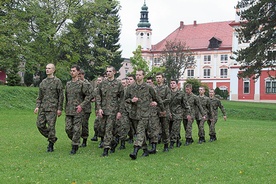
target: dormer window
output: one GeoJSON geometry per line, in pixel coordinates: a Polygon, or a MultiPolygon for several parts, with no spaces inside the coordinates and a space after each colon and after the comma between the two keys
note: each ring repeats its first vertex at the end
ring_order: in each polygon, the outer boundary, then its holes
{"type": "Polygon", "coordinates": [[[222,42],[220,39],[213,37],[209,40],[209,44],[208,48],[211,49],[215,49],[219,48],[222,42]]]}

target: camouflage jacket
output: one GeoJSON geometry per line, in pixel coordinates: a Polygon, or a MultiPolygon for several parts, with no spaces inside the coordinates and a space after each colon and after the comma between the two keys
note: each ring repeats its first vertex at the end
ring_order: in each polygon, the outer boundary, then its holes
{"type": "Polygon", "coordinates": [[[78,115],[78,113],[76,112],[76,108],[79,104],[83,109],[81,113],[84,113],[84,109],[90,102],[92,98],[91,91],[88,84],[87,86],[83,81],[78,80],[74,82],[72,81],[68,81],[66,85],[65,92],[65,109],[66,115],[78,115]]]}
{"type": "Polygon", "coordinates": [[[138,85],[136,82],[128,87],[125,96],[125,101],[126,103],[131,104],[131,110],[128,116],[132,119],[140,120],[144,118],[147,119],[150,117],[150,113],[149,108],[150,110],[150,103],[153,101],[151,100],[156,101],[162,112],[163,111],[165,110],[163,103],[161,99],[157,94],[153,87],[145,83],[138,85]],[[132,102],[133,97],[137,97],[139,100],[136,102],[132,102]]]}
{"type": "Polygon", "coordinates": [[[52,78],[46,78],[40,83],[39,88],[39,93],[36,102],[36,107],[40,109],[40,111],[52,111],[63,110],[63,104],[64,98],[62,82],[56,77],[52,78]]]}
{"type": "MultiPolygon", "coordinates": [[[[169,106],[171,98],[171,91],[169,87],[166,85],[164,84],[160,86],[155,86],[156,93],[160,96],[164,105],[166,112],[168,112],[167,114],[169,114],[169,109],[170,109],[169,106]]],[[[160,112],[160,109],[159,110],[160,112]]]]}
{"type": "MultiPolygon", "coordinates": [[[[89,89],[89,93],[92,95],[91,99],[94,98],[95,94],[94,96],[94,91],[93,87],[90,82],[86,79],[84,79],[84,85],[87,85],[84,87],[89,89]]],[[[84,112],[87,113],[91,113],[91,100],[88,104],[83,107],[84,108],[84,112]]]]}
{"type": "Polygon", "coordinates": [[[103,109],[104,115],[113,115],[118,113],[119,112],[123,113],[124,104],[123,100],[124,96],[124,89],[121,83],[121,82],[116,79],[115,79],[111,81],[107,80],[105,80],[101,83],[99,84],[96,97],[96,102],[97,110],[103,109]]]}
{"type": "Polygon", "coordinates": [[[224,116],[226,116],[226,112],[224,107],[221,103],[221,102],[218,98],[212,97],[214,98],[210,98],[210,100],[212,108],[212,114],[214,119],[218,119],[218,108],[220,108],[223,115],[224,116]]]}
{"type": "MultiPolygon", "coordinates": [[[[207,116],[206,118],[208,119],[212,119],[213,118],[212,113],[212,107],[211,103],[210,98],[204,95],[205,96],[198,96],[200,102],[203,109],[207,116]]],[[[196,114],[195,116],[196,120],[201,120],[202,118],[202,114],[200,112],[198,107],[196,107],[196,114]]]]}
{"type": "Polygon", "coordinates": [[[182,119],[183,117],[184,111],[186,115],[191,115],[190,108],[189,104],[188,103],[185,98],[183,91],[179,90],[178,90],[175,92],[171,91],[171,98],[169,106],[170,106],[170,111],[173,120],[182,119]]]}
{"type": "MultiPolygon", "coordinates": [[[[191,116],[194,120],[196,112],[198,109],[200,113],[204,116],[206,115],[205,111],[203,109],[199,99],[198,96],[197,96],[192,93],[188,95],[189,94],[185,93],[185,97],[190,107],[191,111],[191,116]]],[[[185,112],[184,116],[184,119],[186,119],[187,114],[185,112]]]]}

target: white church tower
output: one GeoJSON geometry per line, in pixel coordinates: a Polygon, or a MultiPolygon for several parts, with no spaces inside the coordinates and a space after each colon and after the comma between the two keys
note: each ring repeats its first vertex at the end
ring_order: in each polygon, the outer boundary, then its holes
{"type": "Polygon", "coordinates": [[[152,29],[150,28],[151,24],[149,23],[148,16],[148,6],[147,8],[146,3],[144,0],[144,4],[141,8],[140,15],[140,21],[137,26],[139,27],[136,30],[136,48],[140,45],[142,49],[142,51],[150,51],[151,47],[151,41],[152,33],[152,29]]]}

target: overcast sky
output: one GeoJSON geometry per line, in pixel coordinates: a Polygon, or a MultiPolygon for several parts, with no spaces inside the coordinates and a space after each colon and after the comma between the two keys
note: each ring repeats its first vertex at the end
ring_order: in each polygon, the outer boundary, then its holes
{"type": "MultiPolygon", "coordinates": [[[[239,0],[146,0],[146,5],[148,6],[149,16],[149,22],[151,23],[152,35],[152,44],[156,44],[167,36],[177,28],[179,27],[180,21],[184,21],[184,24],[193,24],[194,19],[199,23],[213,22],[235,20],[235,10],[234,8],[238,1],[239,0]]],[[[144,0],[119,0],[121,5],[121,9],[119,13],[121,20],[122,27],[121,28],[121,33],[120,42],[122,51],[122,57],[128,58],[133,56],[132,52],[136,49],[136,40],[135,31],[140,20],[140,14],[141,8],[144,4],[144,0]]]]}

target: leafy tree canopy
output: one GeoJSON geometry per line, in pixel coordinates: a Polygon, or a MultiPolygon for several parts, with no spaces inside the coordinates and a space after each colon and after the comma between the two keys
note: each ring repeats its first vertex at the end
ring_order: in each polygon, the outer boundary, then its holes
{"type": "Polygon", "coordinates": [[[185,45],[187,44],[180,41],[167,41],[161,57],[163,62],[163,67],[165,67],[165,77],[168,82],[172,79],[178,79],[184,74],[186,69],[190,67],[194,67],[195,63],[193,51],[192,53],[189,48],[185,45]]]}
{"type": "Polygon", "coordinates": [[[275,0],[242,0],[238,2],[237,7],[240,11],[236,13],[240,16],[241,26],[236,29],[240,43],[250,43],[248,47],[237,51],[233,54],[237,54],[235,59],[241,63],[241,69],[245,71],[238,76],[242,77],[249,77],[254,75],[254,78],[259,78],[261,71],[264,67],[269,69],[270,71],[275,70],[276,62],[275,64],[276,58],[275,46],[276,42],[276,4],[275,0]]]}

